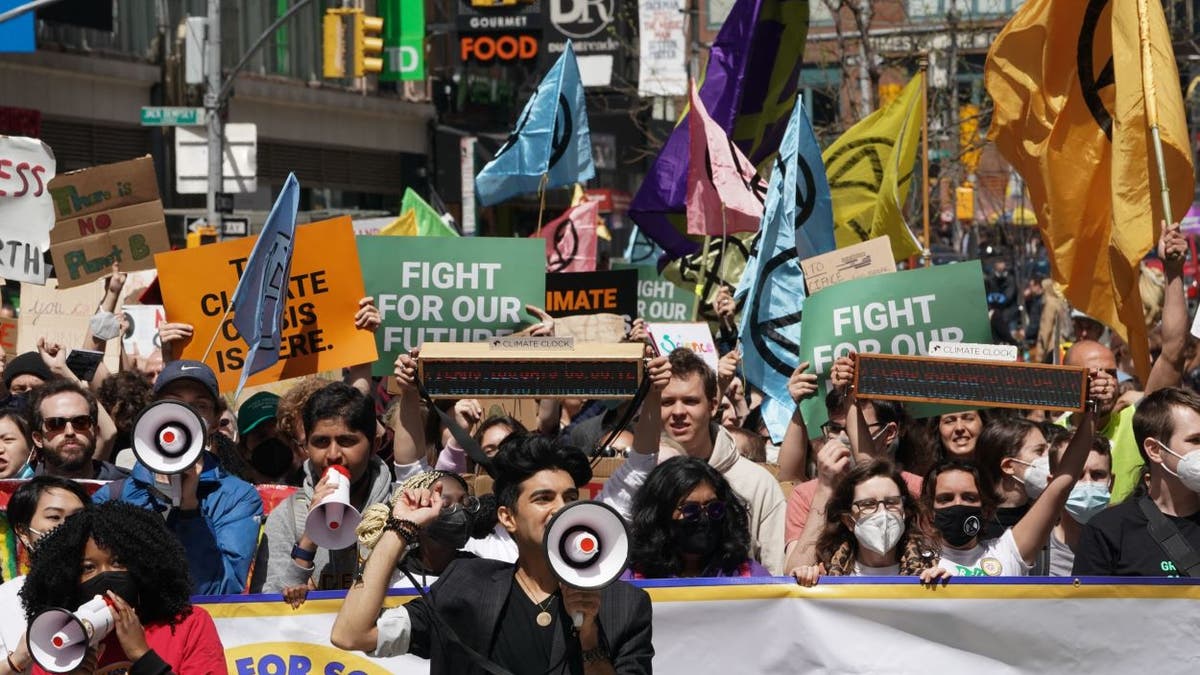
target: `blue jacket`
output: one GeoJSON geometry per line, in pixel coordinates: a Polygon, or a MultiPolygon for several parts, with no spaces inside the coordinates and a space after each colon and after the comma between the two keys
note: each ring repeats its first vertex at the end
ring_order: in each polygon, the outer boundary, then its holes
{"type": "Polygon", "coordinates": [[[154,475],[141,463],[136,464],[129,478],[103,486],[92,497],[96,504],[113,499],[112,490],[120,489],[120,501],[167,514],[166,525],[179,539],[183,546],[197,595],[239,594],[245,590],[250,565],[254,558],[263,511],[262,501],[254,486],[226,472],[213,454],[204,452],[204,465],[197,490],[199,515],[187,514],[171,508],[170,500],[154,487],[154,475]]]}

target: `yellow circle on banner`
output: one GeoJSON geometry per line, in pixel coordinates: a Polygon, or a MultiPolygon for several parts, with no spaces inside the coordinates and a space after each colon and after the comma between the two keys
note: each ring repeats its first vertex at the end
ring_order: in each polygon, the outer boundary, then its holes
{"type": "Polygon", "coordinates": [[[296,642],[266,642],[243,645],[225,649],[228,670],[231,674],[246,675],[388,675],[389,671],[364,657],[327,646],[296,642]]]}

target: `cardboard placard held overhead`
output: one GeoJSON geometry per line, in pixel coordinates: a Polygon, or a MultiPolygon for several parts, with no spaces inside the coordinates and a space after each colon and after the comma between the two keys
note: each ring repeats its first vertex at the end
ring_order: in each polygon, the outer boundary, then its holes
{"type": "Polygon", "coordinates": [[[154,254],[171,250],[152,159],[146,156],[138,159],[79,170],[58,176],[49,186],[55,208],[56,222],[51,234],[51,256],[61,289],[76,286],[110,275],[114,263],[118,263],[123,271],[154,269],[154,254]]]}
{"type": "Polygon", "coordinates": [[[50,231],[54,223],[54,211],[48,186],[55,175],[56,160],[49,146],[37,139],[21,137],[0,136],[0,278],[37,284],[46,284],[47,269],[42,258],[50,243],[50,231]]]}
{"type": "MultiPolygon", "coordinates": [[[[20,296],[20,315],[18,320],[17,349],[18,354],[36,350],[38,338],[45,338],[47,342],[56,343],[68,350],[84,347],[84,341],[89,329],[89,322],[105,293],[104,281],[99,280],[69,289],[58,289],[56,280],[50,278],[45,285],[22,284],[20,296]]],[[[104,362],[111,372],[118,372],[120,345],[119,340],[107,341],[104,362]]]]}
{"type": "Polygon", "coordinates": [[[803,260],[800,263],[809,295],[822,289],[844,281],[895,272],[896,268],[891,249],[889,237],[885,235],[803,260]]]}
{"type": "MultiPolygon", "coordinates": [[[[356,329],[353,322],[359,301],[365,294],[350,217],[341,217],[297,227],[288,291],[281,328],[280,362],[250,377],[247,384],[254,385],[365,363],[376,361],[375,337],[369,332],[356,329]]],[[[195,337],[185,346],[180,358],[201,360],[214,333],[218,339],[205,362],[215,370],[222,392],[235,390],[248,352],[247,344],[234,327],[232,313],[225,315],[241,273],[258,237],[251,237],[156,255],[167,321],[193,324],[195,337]]]]}

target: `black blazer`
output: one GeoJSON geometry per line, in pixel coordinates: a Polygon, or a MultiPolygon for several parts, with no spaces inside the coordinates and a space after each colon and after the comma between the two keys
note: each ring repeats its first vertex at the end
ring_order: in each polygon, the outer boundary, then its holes
{"type": "MultiPolygon", "coordinates": [[[[463,643],[486,658],[498,633],[500,616],[510,591],[515,569],[513,564],[487,559],[459,559],[452,562],[430,589],[430,595],[440,617],[451,627],[463,643]]],[[[616,672],[622,674],[648,674],[652,672],[652,610],[648,593],[619,580],[602,591],[598,621],[616,672]]],[[[464,652],[446,636],[446,632],[433,618],[430,608],[423,598],[417,598],[406,605],[412,627],[409,652],[431,660],[431,675],[487,672],[471,662],[464,652]]],[[[568,672],[582,673],[578,640],[564,639],[562,631],[556,630],[549,661],[553,665],[565,658],[568,672]]]]}

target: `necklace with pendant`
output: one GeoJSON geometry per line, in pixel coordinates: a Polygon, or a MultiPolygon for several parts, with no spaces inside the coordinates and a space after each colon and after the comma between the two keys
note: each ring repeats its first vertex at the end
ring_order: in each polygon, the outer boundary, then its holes
{"type": "MultiPolygon", "coordinates": [[[[553,593],[541,602],[534,602],[540,611],[536,616],[536,623],[542,628],[550,626],[553,620],[553,616],[549,610],[553,603],[556,596],[553,593]]],[[[528,586],[521,580],[520,575],[516,575],[517,581],[522,587],[532,600],[532,595],[529,591],[528,586]]]]}

